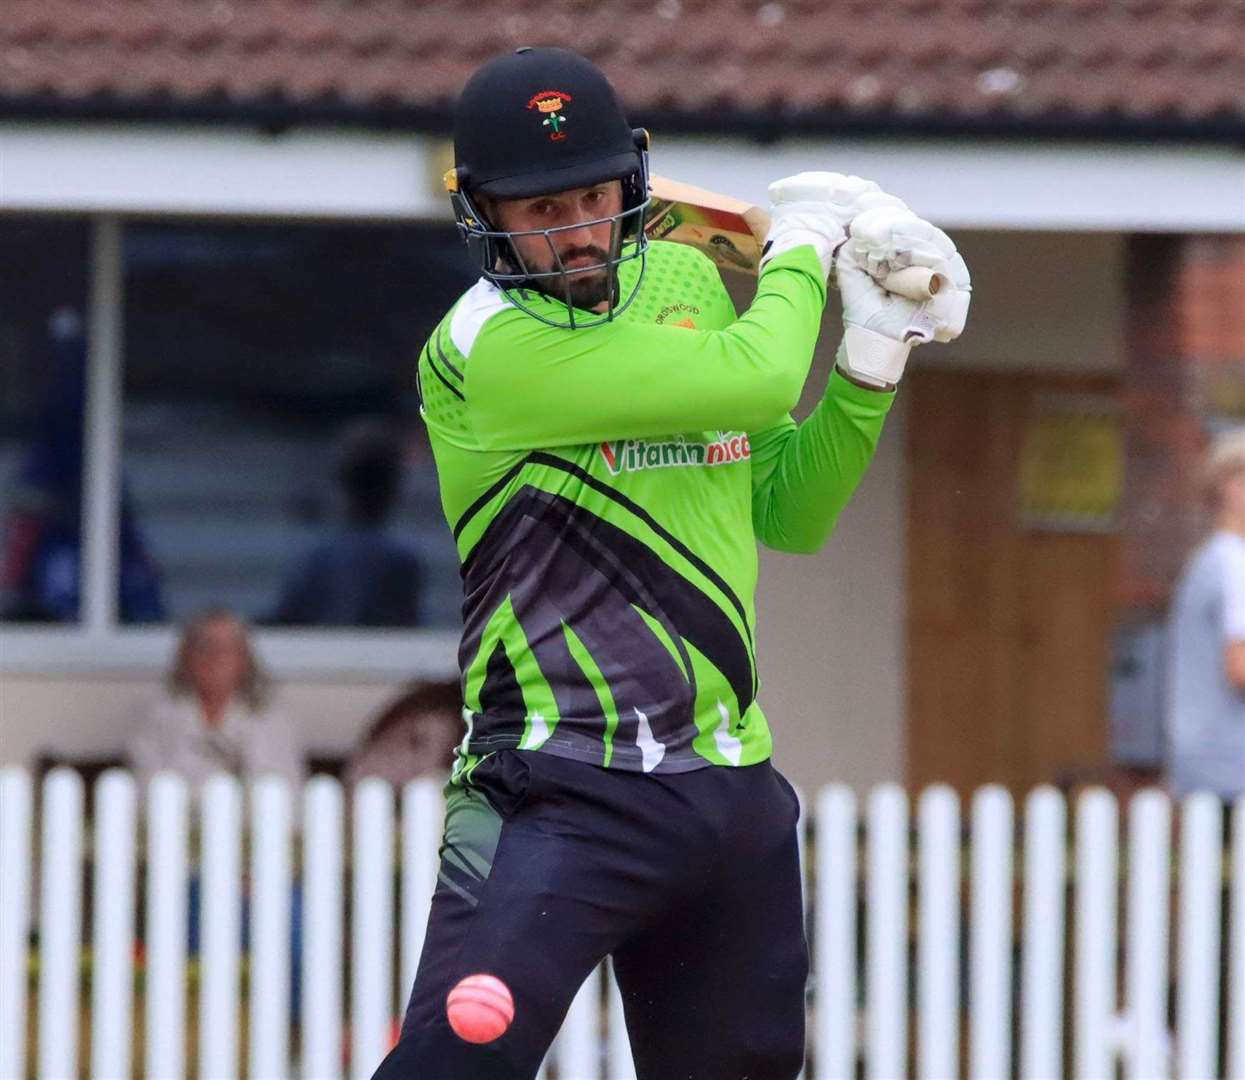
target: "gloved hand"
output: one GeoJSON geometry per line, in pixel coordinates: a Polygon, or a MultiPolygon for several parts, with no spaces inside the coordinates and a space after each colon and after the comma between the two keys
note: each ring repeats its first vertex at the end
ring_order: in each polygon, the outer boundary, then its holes
{"type": "Polygon", "coordinates": [[[943,279],[942,286],[932,299],[922,306],[920,322],[910,328],[919,341],[951,342],[963,332],[971,299],[971,280],[965,262],[946,233],[905,208],[875,207],[866,210],[852,220],[849,228],[850,238],[844,250],[851,249],[853,263],[864,270],[875,280],[881,282],[892,272],[912,267],[922,267],[936,271],[943,279]]]}
{"type": "Polygon", "coordinates": [[[881,191],[875,183],[853,176],[830,172],[804,172],[770,184],[771,226],[766,238],[761,266],[780,253],[810,242],[817,251],[827,276],[833,263],[833,253],[845,238],[847,226],[859,215],[869,209],[907,209],[902,201],[881,191]]]}
{"type": "Polygon", "coordinates": [[[864,268],[857,264],[852,244],[845,244],[836,257],[836,272],[842,303],[845,332],[835,358],[840,369],[855,380],[879,389],[888,389],[896,385],[902,376],[912,344],[922,338],[913,328],[924,329],[920,314],[925,305],[885,291],[864,268]]]}
{"type": "Polygon", "coordinates": [[[898,210],[906,210],[907,206],[902,200],[881,190],[875,182],[857,176],[825,171],[812,171],[799,174],[791,179],[798,180],[805,189],[814,192],[817,199],[825,202],[831,206],[846,230],[861,213],[871,210],[889,207],[898,210]]]}
{"type": "Polygon", "coordinates": [[[845,332],[837,360],[847,374],[866,384],[883,388],[895,385],[901,377],[912,345],[930,341],[951,342],[963,332],[971,297],[971,281],[967,267],[949,237],[941,230],[906,210],[887,206],[867,210],[850,222],[850,238],[837,253],[836,270],[844,311],[845,332]],[[915,266],[935,270],[943,277],[943,285],[931,300],[919,303],[885,292],[877,282],[895,271],[915,266]]]}

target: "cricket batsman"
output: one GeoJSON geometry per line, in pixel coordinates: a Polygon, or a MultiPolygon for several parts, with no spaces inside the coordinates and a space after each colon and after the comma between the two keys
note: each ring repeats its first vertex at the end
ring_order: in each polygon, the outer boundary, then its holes
{"type": "Polygon", "coordinates": [[[646,240],[641,226],[648,197],[647,135],[629,126],[606,78],[582,56],[559,48],[523,48],[485,64],[463,89],[454,120],[455,169],[447,181],[457,222],[482,275],[438,325],[418,360],[418,381],[446,514],[461,556],[464,625],[459,655],[467,729],[449,787],[439,876],[421,960],[399,1042],[375,1074],[385,1080],[516,1080],[535,1076],[580,984],[605,957],[612,957],[640,1080],[790,1080],[803,1066],[807,963],[793,789],[771,764],[771,732],[758,700],[754,610],[758,542],[785,552],[816,552],[869,464],[913,341],[954,339],[964,327],[970,279],[950,239],[869,182],[832,173],[806,173],[771,184],[772,222],[754,302],[738,317],[711,260],[693,248],[646,240]],[[845,332],[823,399],[801,424],[790,417],[811,366],[832,269],[842,298],[845,332]],[[924,306],[884,292],[874,279],[908,265],[936,267],[953,284],[924,306]],[[454,1019],[465,988],[504,998],[494,1027],[454,1019]]]}

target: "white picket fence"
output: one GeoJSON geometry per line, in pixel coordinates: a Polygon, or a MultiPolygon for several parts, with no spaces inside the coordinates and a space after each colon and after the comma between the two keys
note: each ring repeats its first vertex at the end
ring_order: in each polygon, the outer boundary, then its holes
{"type": "MultiPolygon", "coordinates": [[[[1093,789],[1078,798],[1071,824],[1064,798],[1050,787],[1031,792],[1018,815],[1006,790],[984,787],[964,813],[953,791],[930,787],[911,808],[902,788],[881,786],[859,807],[850,789],[832,785],[806,803],[805,828],[814,973],[809,1004],[809,1078],[873,1078],[1112,1078],[1119,1062],[1127,1078],[1245,1079],[1245,799],[1233,806],[1233,850],[1223,851],[1223,808],[1210,796],[1193,796],[1180,809],[1176,851],[1172,851],[1172,805],[1157,791],[1142,792],[1121,812],[1108,792],[1093,789]]],[[[309,782],[297,807],[279,780],[260,782],[247,809],[236,781],[217,776],[194,807],[179,779],[163,775],[150,786],[144,831],[132,778],[108,772],[97,784],[91,836],[84,835],[84,791],[77,773],[56,769],[43,784],[37,841],[31,780],[21,769],[0,769],[0,1078],[128,1077],[179,1078],[368,1077],[386,1051],[414,975],[435,876],[443,804],[436,784],[412,783],[398,801],[379,780],[358,786],[348,819],[341,786],[326,777],[309,782]],[[188,881],[200,882],[198,993],[187,995],[188,881]],[[302,921],[300,1014],[291,1025],[291,917],[295,889],[302,921]],[[145,972],[136,1017],[134,944],[139,893],[145,917],[145,972]],[[82,940],[84,866],[92,866],[89,943],[82,940]],[[197,1063],[186,1059],[191,1024],[197,1026],[197,1063]],[[241,950],[244,880],[250,948],[241,950]],[[142,1061],[134,1062],[135,1031],[141,1031],[142,1061]]],[[[634,1075],[617,995],[603,966],[578,993],[542,1073],[551,1080],[620,1080],[634,1075]]]]}

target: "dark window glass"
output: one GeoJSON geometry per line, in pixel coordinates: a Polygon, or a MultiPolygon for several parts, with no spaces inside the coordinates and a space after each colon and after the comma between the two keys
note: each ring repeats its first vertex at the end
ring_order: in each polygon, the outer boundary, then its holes
{"type": "Polygon", "coordinates": [[[7,622],[75,622],[80,616],[82,494],[87,296],[89,233],[86,223],[74,220],[0,216],[0,618],[7,622]]]}
{"type": "Polygon", "coordinates": [[[432,458],[419,416],[413,363],[428,334],[472,278],[457,235],[449,227],[288,225],[276,226],[131,224],[125,235],[124,470],[131,522],[157,568],[165,613],[175,619],[210,606],[225,606],[262,623],[307,626],[446,626],[458,623],[461,587],[452,539],[441,512],[432,458]]]}

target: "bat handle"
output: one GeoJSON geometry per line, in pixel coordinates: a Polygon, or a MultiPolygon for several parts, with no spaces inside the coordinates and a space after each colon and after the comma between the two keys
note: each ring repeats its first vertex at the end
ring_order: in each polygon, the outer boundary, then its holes
{"type": "Polygon", "coordinates": [[[880,283],[887,292],[921,303],[931,300],[941,289],[948,284],[944,276],[934,270],[923,267],[909,267],[902,270],[895,271],[886,276],[880,283]]]}

